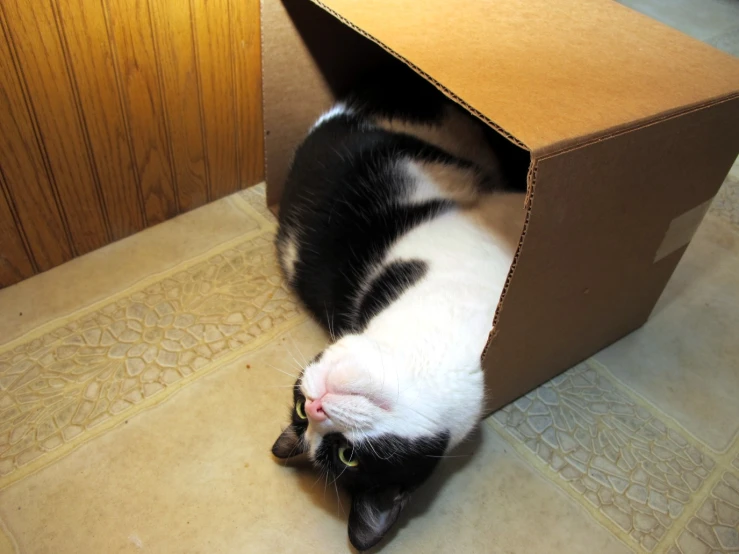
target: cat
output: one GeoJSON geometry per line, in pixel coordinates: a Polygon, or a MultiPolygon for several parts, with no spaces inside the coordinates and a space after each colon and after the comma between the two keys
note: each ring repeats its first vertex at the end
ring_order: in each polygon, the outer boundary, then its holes
{"type": "Polygon", "coordinates": [[[414,76],[387,73],[352,92],[319,117],[294,155],[279,209],[276,245],[283,276],[313,317],[329,332],[333,343],[304,368],[294,387],[290,423],[274,444],[272,454],[281,459],[306,453],[315,465],[344,487],[352,497],[348,526],[350,542],[360,551],[376,545],[397,520],[412,493],[428,478],[441,458],[470,434],[482,417],[484,390],[481,356],[522,230],[528,154],[461,109],[431,85],[414,76]]]}

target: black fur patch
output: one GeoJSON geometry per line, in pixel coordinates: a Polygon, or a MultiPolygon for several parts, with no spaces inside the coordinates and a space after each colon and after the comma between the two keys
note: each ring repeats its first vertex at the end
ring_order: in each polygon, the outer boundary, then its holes
{"type": "Polygon", "coordinates": [[[354,110],[363,114],[391,118],[401,118],[407,121],[426,123],[439,121],[443,114],[444,108],[449,102],[445,95],[414,72],[403,66],[397,65],[390,67],[384,67],[367,75],[354,89],[347,99],[347,104],[354,110]]]}
{"type": "Polygon", "coordinates": [[[379,130],[362,129],[361,120],[346,116],[331,119],[312,132],[297,152],[282,198],[277,242],[285,241],[292,236],[298,236],[298,259],[295,264],[291,285],[314,317],[337,336],[357,328],[356,298],[371,269],[380,262],[395,240],[419,224],[453,207],[450,202],[438,200],[417,204],[402,203],[409,185],[404,174],[397,170],[397,159],[404,157],[470,166],[468,162],[457,160],[440,150],[412,137],[379,130]]]}
{"type": "Polygon", "coordinates": [[[363,329],[373,317],[394,301],[406,290],[423,277],[429,267],[425,262],[418,260],[410,261],[396,261],[386,266],[383,270],[372,282],[369,289],[365,294],[359,306],[356,325],[359,330],[363,329]]]}
{"type": "Polygon", "coordinates": [[[412,494],[431,474],[448,446],[449,438],[448,432],[432,437],[406,440],[393,435],[386,435],[371,439],[371,444],[364,442],[360,445],[348,445],[341,435],[326,435],[317,454],[317,461],[332,474],[337,475],[336,480],[352,494],[352,505],[348,525],[350,541],[359,550],[365,550],[377,544],[394,524],[412,494]],[[338,454],[341,447],[351,449],[350,459],[357,462],[355,467],[349,467],[342,462],[338,454]]]}
{"type": "Polygon", "coordinates": [[[336,433],[324,436],[316,455],[316,460],[338,477],[337,481],[351,493],[377,488],[397,487],[406,492],[411,492],[420,486],[430,475],[448,446],[449,434],[443,433],[436,436],[412,440],[404,439],[394,435],[385,435],[371,439],[369,444],[365,442],[359,445],[349,445],[343,435],[336,433]],[[348,467],[341,462],[338,452],[339,448],[347,445],[353,449],[353,455],[359,462],[356,467],[348,467]]]}

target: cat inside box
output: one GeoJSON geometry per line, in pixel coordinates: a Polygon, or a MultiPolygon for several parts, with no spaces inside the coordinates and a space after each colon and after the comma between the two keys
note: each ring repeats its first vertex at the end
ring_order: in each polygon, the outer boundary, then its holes
{"type": "Polygon", "coordinates": [[[280,460],[304,454],[328,480],[336,482],[352,496],[348,527],[350,542],[361,551],[376,545],[393,525],[413,493],[427,479],[444,456],[473,432],[480,421],[485,393],[481,357],[523,227],[525,187],[530,155],[447,99],[434,87],[405,68],[375,73],[318,118],[296,151],[282,197],[276,243],[280,264],[288,284],[331,337],[331,344],[304,368],[294,386],[289,424],[271,448],[280,460]]]}

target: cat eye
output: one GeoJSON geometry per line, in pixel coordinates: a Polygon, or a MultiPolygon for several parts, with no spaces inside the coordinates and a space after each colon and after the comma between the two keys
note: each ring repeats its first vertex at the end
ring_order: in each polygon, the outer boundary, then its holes
{"type": "Polygon", "coordinates": [[[307,415],[306,417],[304,406],[305,408],[305,401],[306,400],[302,399],[296,402],[295,406],[295,410],[298,416],[301,420],[303,420],[307,419],[307,415]]]}
{"type": "Polygon", "coordinates": [[[345,465],[349,467],[356,467],[359,465],[359,461],[354,456],[354,452],[352,448],[348,446],[341,446],[338,450],[338,456],[340,461],[345,465]]]}

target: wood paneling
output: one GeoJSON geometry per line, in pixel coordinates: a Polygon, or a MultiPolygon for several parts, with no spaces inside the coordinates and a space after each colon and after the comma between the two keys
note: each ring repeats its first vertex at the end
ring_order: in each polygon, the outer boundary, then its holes
{"type": "Polygon", "coordinates": [[[5,286],[159,222],[263,180],[259,1],[251,0],[1,0],[0,11],[0,286],[5,286]]]}
{"type": "Polygon", "coordinates": [[[237,107],[239,140],[238,145],[238,158],[240,162],[240,189],[263,179],[263,163],[264,157],[262,103],[261,70],[261,49],[259,28],[254,26],[254,9],[250,2],[233,2],[230,19],[233,38],[235,65],[235,88],[237,107]]]}
{"type": "Polygon", "coordinates": [[[10,31],[10,38],[14,45],[27,88],[29,104],[37,123],[41,141],[73,243],[73,249],[76,254],[86,253],[109,242],[105,213],[91,164],[87,143],[79,118],[78,103],[70,78],[54,15],[48,2],[17,0],[3,0],[2,4],[10,31]]]}
{"type": "Polygon", "coordinates": [[[169,136],[159,77],[148,2],[141,0],[107,0],[109,30],[116,58],[123,99],[130,125],[136,165],[140,179],[146,217],[149,224],[158,223],[174,216],[178,211],[175,180],[171,164],[169,136]]]}
{"type": "Polygon", "coordinates": [[[209,115],[204,122],[207,155],[212,194],[216,196],[226,195],[239,189],[239,171],[237,154],[238,136],[238,120],[236,109],[233,48],[229,22],[229,0],[191,0],[193,15],[193,23],[202,95],[203,111],[209,115]]]}
{"type": "Polygon", "coordinates": [[[3,31],[0,43],[0,164],[8,193],[17,211],[19,224],[19,234],[25,234],[38,268],[43,271],[72,258],[72,249],[65,221],[59,210],[55,191],[48,177],[47,166],[41,151],[33,118],[28,106],[22,80],[8,35],[1,3],[0,4],[0,22],[3,31]]]}
{"type": "Polygon", "coordinates": [[[165,101],[170,123],[170,133],[180,139],[173,142],[173,155],[179,202],[182,209],[191,209],[206,203],[209,197],[209,191],[204,142],[203,117],[201,110],[201,98],[198,80],[192,19],[189,1],[150,0],[152,11],[154,31],[161,68],[165,101]]]}
{"type": "Polygon", "coordinates": [[[3,177],[0,173],[0,282],[15,282],[33,275],[34,271],[33,263],[29,257],[12,210],[8,200],[8,196],[3,177]]]}
{"type": "Polygon", "coordinates": [[[77,84],[83,116],[89,136],[89,141],[114,241],[144,228],[143,201],[140,197],[140,187],[133,166],[124,116],[117,88],[112,50],[108,38],[104,11],[102,3],[85,0],[55,0],[62,33],[68,47],[71,69],[77,84]]]}

